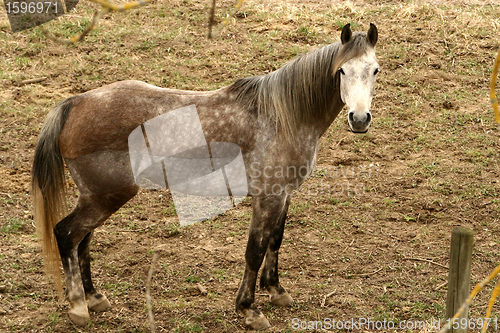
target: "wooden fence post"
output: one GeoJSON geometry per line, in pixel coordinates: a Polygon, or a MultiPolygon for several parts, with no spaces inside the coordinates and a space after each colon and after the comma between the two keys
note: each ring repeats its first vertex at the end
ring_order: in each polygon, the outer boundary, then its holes
{"type": "MultiPolygon", "coordinates": [[[[450,254],[450,259],[448,285],[446,308],[446,319],[452,318],[469,295],[470,291],[471,261],[473,242],[473,231],[465,227],[455,227],[452,231],[450,254]]],[[[457,330],[453,328],[453,322],[451,323],[452,327],[448,332],[459,333],[466,333],[468,324],[468,307],[457,320],[455,327],[459,326],[457,330]]]]}

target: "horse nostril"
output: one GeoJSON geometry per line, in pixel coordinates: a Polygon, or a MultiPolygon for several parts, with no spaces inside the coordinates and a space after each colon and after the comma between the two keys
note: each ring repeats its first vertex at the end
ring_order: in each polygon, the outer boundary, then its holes
{"type": "Polygon", "coordinates": [[[348,114],[348,116],[349,122],[354,123],[367,123],[371,122],[372,117],[370,112],[366,112],[365,114],[360,114],[356,115],[354,111],[350,111],[348,114]]]}

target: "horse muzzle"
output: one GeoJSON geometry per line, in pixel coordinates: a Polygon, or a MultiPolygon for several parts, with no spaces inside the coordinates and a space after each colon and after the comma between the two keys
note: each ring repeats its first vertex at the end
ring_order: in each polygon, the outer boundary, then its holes
{"type": "Polygon", "coordinates": [[[368,130],[371,123],[372,117],[370,112],[369,111],[363,112],[358,112],[350,111],[348,114],[348,121],[352,132],[355,133],[366,133],[368,130]]]}

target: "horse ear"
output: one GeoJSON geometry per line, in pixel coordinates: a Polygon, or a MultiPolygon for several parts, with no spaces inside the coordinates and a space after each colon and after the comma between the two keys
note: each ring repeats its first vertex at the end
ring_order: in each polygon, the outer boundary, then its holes
{"type": "Polygon", "coordinates": [[[378,37],[378,30],[376,26],[372,23],[370,23],[370,27],[367,34],[367,40],[373,47],[377,43],[378,37]]]}
{"type": "Polygon", "coordinates": [[[343,27],[341,34],[341,40],[342,44],[346,44],[352,37],[352,33],[351,28],[349,23],[343,27]]]}

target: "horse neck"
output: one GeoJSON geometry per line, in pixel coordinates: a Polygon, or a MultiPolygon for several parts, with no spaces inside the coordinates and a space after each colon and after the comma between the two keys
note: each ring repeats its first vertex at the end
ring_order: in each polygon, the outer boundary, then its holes
{"type": "Polygon", "coordinates": [[[332,96],[329,105],[322,109],[315,112],[319,116],[314,119],[311,125],[313,131],[317,134],[318,140],[326,132],[338,115],[344,106],[345,105],[342,101],[340,94],[340,79],[337,74],[334,81],[334,86],[331,92],[332,96]]]}
{"type": "MultiPolygon", "coordinates": [[[[299,111],[302,115],[307,114],[307,117],[302,116],[302,121],[296,124],[300,126],[299,128],[306,128],[316,134],[318,140],[328,129],[343,108],[345,104],[342,102],[340,90],[340,73],[336,72],[332,81],[325,78],[320,79],[321,84],[317,85],[318,81],[307,80],[301,81],[305,86],[301,88],[305,91],[315,91],[319,93],[319,95],[315,95],[313,102],[308,105],[309,110],[307,111],[304,109],[299,111]],[[327,96],[326,101],[321,101],[321,96],[327,96]]],[[[314,68],[319,71],[324,70],[324,68],[314,68]]],[[[299,102],[300,106],[305,104],[299,102]]]]}

